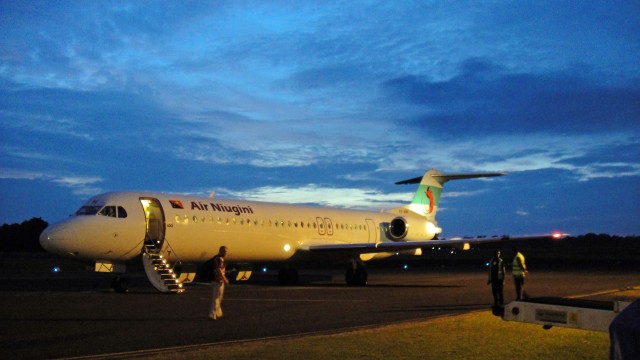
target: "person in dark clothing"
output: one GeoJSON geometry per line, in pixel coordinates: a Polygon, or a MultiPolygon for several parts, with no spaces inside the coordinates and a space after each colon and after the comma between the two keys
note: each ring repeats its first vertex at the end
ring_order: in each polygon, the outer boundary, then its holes
{"type": "Polygon", "coordinates": [[[227,255],[228,251],[226,246],[220,246],[218,255],[215,256],[213,260],[214,267],[213,296],[209,317],[213,320],[216,320],[223,316],[221,305],[223,298],[225,285],[229,284],[229,281],[226,276],[225,256],[227,255]]]}
{"type": "Polygon", "coordinates": [[[494,256],[490,261],[489,270],[489,275],[487,284],[491,284],[492,291],[494,302],[494,306],[504,306],[504,284],[506,269],[505,263],[501,257],[501,253],[500,250],[496,250],[494,256]]]}

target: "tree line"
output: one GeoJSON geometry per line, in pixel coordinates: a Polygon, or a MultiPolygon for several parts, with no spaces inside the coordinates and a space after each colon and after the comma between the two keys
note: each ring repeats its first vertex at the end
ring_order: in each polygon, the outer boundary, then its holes
{"type": "MultiPolygon", "coordinates": [[[[587,233],[583,235],[567,237],[561,241],[551,240],[539,242],[532,242],[525,244],[529,248],[566,248],[581,249],[577,251],[580,251],[595,249],[605,247],[607,250],[619,253],[631,252],[636,253],[640,247],[640,236],[623,236],[604,234],[587,233]]],[[[5,224],[0,228],[0,252],[39,252],[44,251],[40,245],[39,241],[39,237],[42,232],[49,224],[40,218],[32,218],[21,223],[5,224]]]]}
{"type": "Polygon", "coordinates": [[[48,223],[40,218],[32,218],[21,223],[5,224],[0,228],[0,252],[40,252],[44,251],[39,242],[39,237],[42,232],[48,225],[48,223]]]}

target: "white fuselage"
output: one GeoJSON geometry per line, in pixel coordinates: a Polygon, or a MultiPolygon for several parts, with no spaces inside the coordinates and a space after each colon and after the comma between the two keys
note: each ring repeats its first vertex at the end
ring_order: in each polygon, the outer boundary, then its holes
{"type": "MultiPolygon", "coordinates": [[[[87,201],[81,210],[94,208],[102,212],[77,215],[48,227],[41,236],[41,245],[51,252],[84,260],[121,262],[133,259],[140,254],[146,237],[161,242],[170,258],[187,263],[202,263],[216,255],[220,246],[225,245],[229,248],[228,260],[233,262],[286,261],[298,251],[316,245],[392,242],[385,234],[385,225],[399,214],[388,212],[373,212],[306,206],[216,199],[173,194],[130,192],[114,192],[97,196],[87,201]],[[113,208],[115,212],[106,211],[113,208]]],[[[435,234],[429,232],[425,219],[418,217],[411,220],[418,225],[413,227],[414,236],[431,239],[435,234]]],[[[405,212],[404,217],[412,217],[405,212]]]]}

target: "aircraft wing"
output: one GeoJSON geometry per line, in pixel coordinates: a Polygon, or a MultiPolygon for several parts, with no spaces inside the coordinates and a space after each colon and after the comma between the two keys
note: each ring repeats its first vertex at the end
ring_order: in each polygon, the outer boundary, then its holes
{"type": "Polygon", "coordinates": [[[567,234],[554,233],[554,234],[539,235],[512,237],[508,236],[494,237],[456,238],[439,240],[417,241],[407,241],[368,243],[340,244],[310,245],[306,250],[313,252],[335,252],[370,253],[395,252],[409,250],[413,250],[418,248],[438,246],[453,247],[460,247],[467,249],[472,245],[491,243],[503,243],[517,241],[544,240],[554,239],[559,240],[569,235],[567,234]]]}

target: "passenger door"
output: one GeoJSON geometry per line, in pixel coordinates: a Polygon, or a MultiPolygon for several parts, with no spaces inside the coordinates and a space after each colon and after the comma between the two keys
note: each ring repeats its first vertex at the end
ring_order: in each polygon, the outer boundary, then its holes
{"type": "Polygon", "coordinates": [[[140,198],[140,200],[144,210],[146,223],[146,229],[145,240],[149,240],[154,242],[158,248],[162,248],[165,238],[165,223],[164,212],[160,202],[154,198],[140,198]]]}

